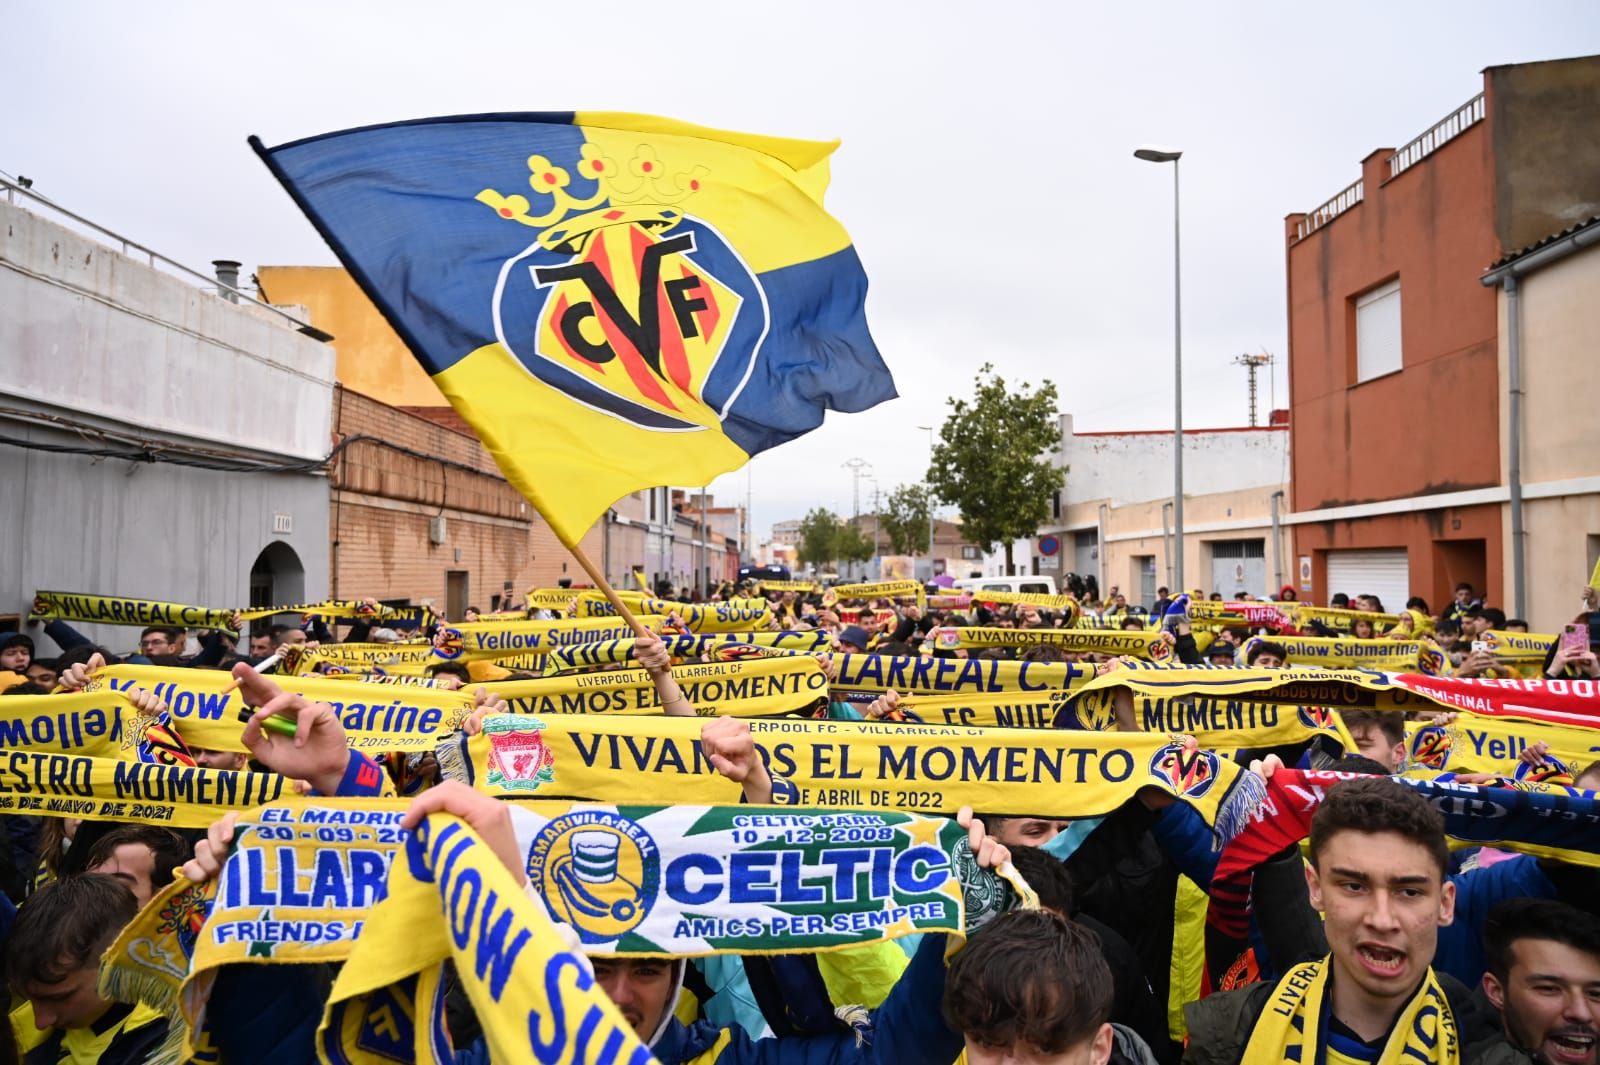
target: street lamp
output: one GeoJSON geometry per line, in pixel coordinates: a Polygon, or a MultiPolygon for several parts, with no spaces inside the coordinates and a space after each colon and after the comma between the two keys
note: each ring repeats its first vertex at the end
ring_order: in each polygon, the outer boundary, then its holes
{"type": "MultiPolygon", "coordinates": [[[[935,518],[931,488],[925,475],[924,484],[928,507],[928,545],[929,581],[933,579],[933,565],[935,518]]],[[[929,435],[929,470],[931,473],[931,464],[934,445],[934,426],[916,426],[920,430],[926,431],[929,435]]]]}
{"type": "Polygon", "coordinates": [[[1183,472],[1181,344],[1181,253],[1179,215],[1179,162],[1182,150],[1146,145],[1135,150],[1134,156],[1140,160],[1157,163],[1172,162],[1174,169],[1174,370],[1175,394],[1174,439],[1174,562],[1176,592],[1181,592],[1186,589],[1184,573],[1183,472]]]}

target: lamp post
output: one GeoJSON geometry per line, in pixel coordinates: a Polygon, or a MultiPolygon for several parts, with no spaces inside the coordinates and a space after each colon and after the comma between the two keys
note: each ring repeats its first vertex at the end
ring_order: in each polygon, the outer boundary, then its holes
{"type": "Polygon", "coordinates": [[[1179,214],[1179,162],[1182,150],[1145,145],[1135,150],[1134,156],[1140,160],[1157,163],[1172,163],[1174,178],[1174,372],[1175,394],[1174,437],[1174,488],[1173,505],[1175,594],[1186,590],[1184,571],[1183,472],[1181,342],[1181,253],[1179,214]]]}
{"type": "MultiPolygon", "coordinates": [[[[933,565],[935,522],[934,507],[930,488],[925,474],[924,485],[928,506],[928,544],[929,582],[934,578],[933,565]]],[[[926,431],[929,435],[929,469],[931,473],[931,464],[934,445],[934,426],[916,426],[920,430],[926,431]]]]}

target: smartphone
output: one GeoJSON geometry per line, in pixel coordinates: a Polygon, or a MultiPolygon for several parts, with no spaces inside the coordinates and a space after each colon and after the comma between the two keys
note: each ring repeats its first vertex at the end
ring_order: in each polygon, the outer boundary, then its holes
{"type": "Polygon", "coordinates": [[[1474,653],[1485,652],[1492,653],[1494,648],[1491,642],[1475,640],[1471,642],[1471,651],[1474,653]]]}
{"type": "Polygon", "coordinates": [[[1589,634],[1587,625],[1567,624],[1563,626],[1560,638],[1560,647],[1570,655],[1580,655],[1586,653],[1589,648],[1589,634]]]}

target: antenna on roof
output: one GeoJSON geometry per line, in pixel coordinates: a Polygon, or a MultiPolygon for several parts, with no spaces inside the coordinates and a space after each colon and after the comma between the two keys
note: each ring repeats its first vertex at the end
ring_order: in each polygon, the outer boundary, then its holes
{"type": "Polygon", "coordinates": [[[1232,360],[1233,364],[1246,366],[1248,375],[1249,415],[1249,427],[1257,427],[1257,398],[1258,394],[1257,371],[1262,366],[1272,364],[1275,360],[1273,355],[1263,350],[1260,354],[1242,354],[1232,360]]]}

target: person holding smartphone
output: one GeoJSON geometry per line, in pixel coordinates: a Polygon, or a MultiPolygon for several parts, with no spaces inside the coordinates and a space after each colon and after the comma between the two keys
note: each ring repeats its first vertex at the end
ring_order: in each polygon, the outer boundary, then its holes
{"type": "Polygon", "coordinates": [[[1544,675],[1551,678],[1568,677],[1600,678],[1600,658],[1596,654],[1591,639],[1594,632],[1589,623],[1591,615],[1581,616],[1573,623],[1564,626],[1545,664],[1544,675]]]}

